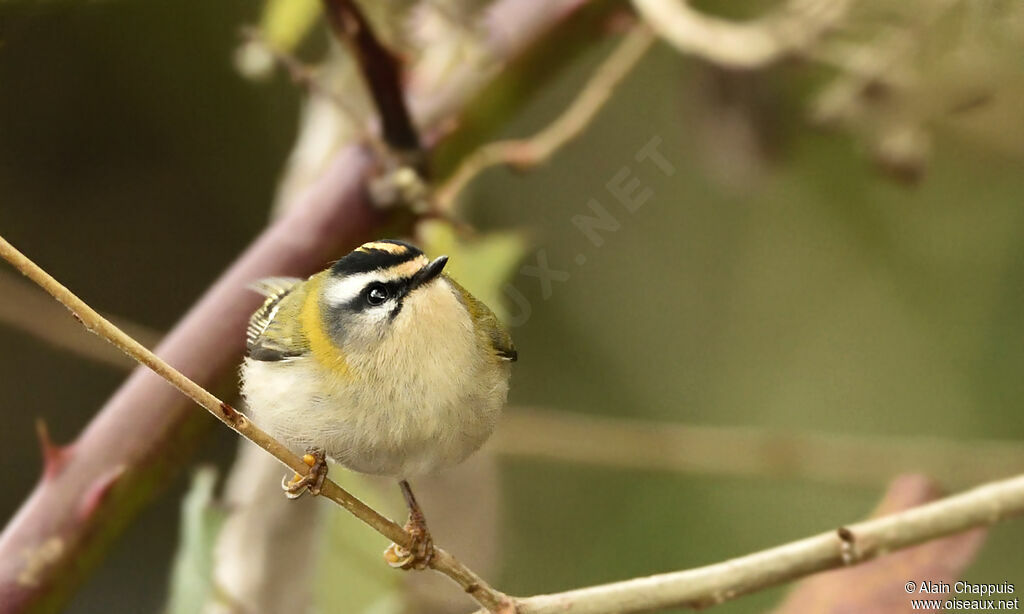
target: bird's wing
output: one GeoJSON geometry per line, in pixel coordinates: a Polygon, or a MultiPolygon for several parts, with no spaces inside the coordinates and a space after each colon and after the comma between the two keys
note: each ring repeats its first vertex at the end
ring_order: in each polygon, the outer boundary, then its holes
{"type": "Polygon", "coordinates": [[[510,335],[503,325],[486,304],[476,298],[458,283],[450,277],[445,277],[457,291],[462,298],[475,324],[476,329],[480,335],[484,336],[497,357],[510,362],[516,362],[518,355],[510,335]]]}
{"type": "Polygon", "coordinates": [[[246,339],[247,356],[255,360],[266,361],[278,361],[302,355],[307,351],[302,341],[304,337],[298,329],[298,311],[302,304],[301,279],[289,277],[273,277],[260,280],[254,283],[251,288],[267,297],[263,304],[251,317],[247,329],[246,339]]]}
{"type": "Polygon", "coordinates": [[[485,307],[487,311],[485,318],[492,321],[492,325],[486,328],[489,332],[488,336],[492,347],[499,358],[510,362],[514,362],[518,359],[518,354],[510,335],[503,325],[499,322],[496,316],[490,310],[485,307]]]}

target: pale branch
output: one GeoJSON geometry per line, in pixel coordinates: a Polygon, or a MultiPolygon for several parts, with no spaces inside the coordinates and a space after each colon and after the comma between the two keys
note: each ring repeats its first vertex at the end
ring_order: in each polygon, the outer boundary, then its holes
{"type": "Polygon", "coordinates": [[[634,7],[657,34],[683,54],[691,54],[723,67],[737,69],[756,69],[807,49],[826,33],[837,26],[847,13],[852,0],[789,0],[782,6],[765,16],[746,22],[735,22],[707,15],[695,9],[685,0],[632,0],[634,7]]]}
{"type": "Polygon", "coordinates": [[[487,169],[501,165],[507,165],[522,169],[546,163],[554,153],[582,134],[608,101],[619,84],[636,66],[653,44],[655,37],[645,24],[634,25],[616,48],[601,64],[568,107],[552,122],[532,137],[498,141],[482,146],[463,159],[453,174],[435,193],[435,207],[442,213],[450,212],[459,195],[475,177],[487,169]]]}
{"type": "MultiPolygon", "coordinates": [[[[905,581],[910,579],[952,583],[961,579],[965,571],[978,555],[989,534],[988,527],[980,527],[954,535],[926,542],[856,566],[806,577],[795,583],[778,606],[770,614],[802,614],[809,612],[837,614],[868,611],[873,614],[907,614],[911,595],[905,592],[905,581]]],[[[891,481],[881,502],[875,508],[869,518],[880,518],[938,500],[947,493],[938,483],[921,474],[902,474],[891,481]]]]}
{"type": "MultiPolygon", "coordinates": [[[[285,465],[300,474],[308,473],[309,468],[300,457],[254,424],[241,413],[200,386],[167,363],[98,313],[0,236],[0,256],[66,307],[86,329],[107,341],[138,362],[151,370],[233,430],[269,453],[285,465]]],[[[332,481],[325,480],[320,495],[340,505],[383,536],[404,547],[411,546],[411,538],[400,526],[381,515],[332,481]]],[[[507,597],[491,588],[485,581],[461,564],[449,553],[438,549],[431,562],[431,567],[448,576],[488,610],[497,611],[506,603],[507,597]]]]}
{"type": "Polygon", "coordinates": [[[909,471],[919,471],[940,477],[946,485],[964,487],[1012,474],[1024,465],[1024,445],[1016,442],[989,440],[961,441],[922,437],[870,436],[806,432],[783,432],[751,427],[699,425],[625,418],[610,418],[546,409],[510,407],[486,450],[510,458],[534,458],[615,468],[760,478],[764,477],[809,480],[833,484],[876,486],[884,483],[894,475],[909,471]]]}
{"type": "MultiPolygon", "coordinates": [[[[852,566],[891,552],[974,528],[988,526],[1014,515],[1024,513],[1024,475],[980,486],[966,492],[894,514],[846,526],[791,543],[704,567],[515,600],[516,614],[626,614],[678,607],[703,608],[826,570],[852,566]]],[[[893,591],[903,591],[905,579],[893,578],[893,591]]]]}

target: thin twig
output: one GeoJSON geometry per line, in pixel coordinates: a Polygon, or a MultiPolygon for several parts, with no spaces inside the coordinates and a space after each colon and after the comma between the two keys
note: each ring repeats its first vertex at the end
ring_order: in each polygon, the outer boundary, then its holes
{"type": "Polygon", "coordinates": [[[734,22],[706,15],[690,6],[687,0],[632,0],[637,11],[658,34],[682,53],[692,54],[724,67],[740,69],[759,68],[805,49],[837,24],[846,14],[852,0],[790,0],[768,15],[748,22],[734,22]]]}
{"type": "MultiPolygon", "coordinates": [[[[516,614],[627,614],[676,607],[702,608],[825,570],[855,565],[887,553],[977,527],[988,526],[1014,515],[1024,513],[1024,475],[981,486],[964,493],[895,514],[846,526],[805,539],[701,568],[656,575],[559,593],[516,599],[516,614]]],[[[895,585],[902,591],[902,580],[893,578],[895,585]]]]}
{"type": "Polygon", "coordinates": [[[511,458],[534,458],[619,468],[758,478],[764,477],[812,480],[832,484],[876,486],[903,472],[918,471],[941,477],[946,485],[964,487],[1014,473],[1024,466],[1024,445],[1011,441],[951,441],[937,438],[854,435],[806,432],[784,432],[745,427],[700,425],[576,414],[562,411],[509,407],[498,430],[487,445],[490,451],[511,458]]]}
{"type": "MultiPolygon", "coordinates": [[[[268,452],[288,467],[300,474],[306,474],[309,468],[296,454],[251,422],[242,414],[191,380],[103,317],[0,236],[0,256],[66,307],[86,329],[109,342],[123,352],[150,369],[229,427],[268,452]]],[[[411,546],[411,538],[400,526],[381,515],[332,481],[326,480],[321,490],[321,495],[343,507],[383,536],[404,547],[411,546]]],[[[448,576],[457,583],[479,603],[489,610],[496,611],[508,601],[506,596],[490,587],[487,583],[445,551],[438,549],[430,566],[448,576]]]]}
{"type": "Polygon", "coordinates": [[[510,165],[520,169],[543,164],[556,152],[583,132],[609,100],[615,89],[644,56],[657,38],[645,24],[638,24],[630,30],[616,48],[599,67],[571,104],[552,122],[532,137],[494,142],[479,148],[462,161],[451,177],[435,193],[435,205],[440,212],[449,212],[458,196],[473,179],[488,168],[501,165],[510,165]]]}
{"type": "Polygon", "coordinates": [[[366,18],[353,0],[323,0],[324,9],[329,23],[336,36],[351,50],[367,84],[380,116],[383,140],[400,153],[420,153],[421,141],[406,103],[401,81],[400,66],[396,57],[379,41],[366,18]]]}
{"type": "Polygon", "coordinates": [[[361,118],[359,113],[346,98],[340,95],[321,81],[317,69],[304,63],[290,53],[279,50],[265,40],[262,31],[258,28],[249,26],[241,28],[241,34],[244,40],[251,44],[257,45],[272,57],[277,64],[284,68],[293,82],[306,88],[311,94],[321,96],[330,101],[349,122],[357,133],[368,142],[377,148],[381,145],[374,139],[369,138],[366,128],[366,122],[361,118]]]}

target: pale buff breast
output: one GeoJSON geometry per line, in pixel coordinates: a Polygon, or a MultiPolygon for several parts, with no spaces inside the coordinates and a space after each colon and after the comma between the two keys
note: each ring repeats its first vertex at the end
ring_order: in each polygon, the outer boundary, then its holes
{"type": "Polygon", "coordinates": [[[245,361],[242,370],[244,395],[255,422],[299,452],[310,446],[322,447],[331,458],[354,471],[408,478],[459,463],[482,445],[492,432],[508,392],[509,365],[495,359],[488,348],[480,346],[470,318],[446,280],[417,291],[431,294],[408,301],[391,326],[391,332],[378,343],[346,352],[347,374],[341,374],[311,356],[276,362],[245,361]]]}

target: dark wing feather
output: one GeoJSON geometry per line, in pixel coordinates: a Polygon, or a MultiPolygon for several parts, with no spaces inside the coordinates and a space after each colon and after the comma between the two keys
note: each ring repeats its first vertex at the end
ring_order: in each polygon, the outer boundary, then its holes
{"type": "Polygon", "coordinates": [[[247,328],[246,339],[247,356],[255,360],[266,361],[279,361],[301,355],[305,352],[300,348],[289,347],[290,336],[282,336],[277,340],[270,339],[265,333],[275,325],[275,319],[290,298],[294,298],[293,292],[303,280],[289,277],[275,277],[261,280],[255,283],[251,288],[267,297],[263,304],[251,317],[247,328]]]}

